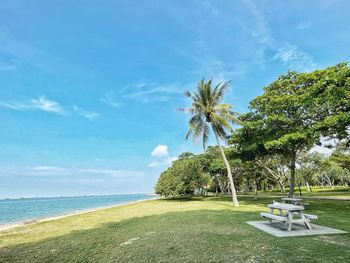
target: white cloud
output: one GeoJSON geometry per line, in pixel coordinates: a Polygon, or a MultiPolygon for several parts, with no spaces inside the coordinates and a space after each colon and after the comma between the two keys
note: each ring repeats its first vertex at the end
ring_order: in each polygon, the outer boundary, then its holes
{"type": "Polygon", "coordinates": [[[177,157],[175,156],[170,156],[169,154],[168,147],[169,146],[160,144],[156,146],[151,153],[151,156],[155,158],[154,159],[149,165],[150,168],[154,168],[166,166],[170,166],[175,159],[176,161],[177,157]]]}
{"type": "MultiPolygon", "coordinates": [[[[247,69],[248,63],[235,63],[237,64],[227,63],[224,62],[220,59],[210,54],[202,54],[201,57],[195,58],[194,59],[198,64],[197,68],[193,73],[197,75],[200,79],[204,76],[210,76],[214,82],[225,82],[230,80],[234,77],[243,75],[247,73],[247,69]]],[[[195,84],[190,86],[196,86],[195,84]]]]}
{"type": "Polygon", "coordinates": [[[106,93],[100,100],[101,101],[107,105],[114,108],[118,108],[122,106],[122,104],[116,99],[114,94],[110,92],[106,93]]]}
{"type": "Polygon", "coordinates": [[[169,155],[168,151],[168,147],[169,146],[160,144],[156,146],[153,150],[151,154],[151,156],[159,158],[166,157],[169,155]]]}
{"type": "Polygon", "coordinates": [[[6,108],[19,111],[24,111],[29,110],[36,111],[34,110],[41,111],[63,115],[68,115],[74,112],[78,115],[88,119],[94,119],[99,117],[99,113],[87,111],[75,105],[73,106],[71,111],[66,109],[57,102],[46,98],[47,97],[43,95],[30,100],[20,102],[18,101],[10,101],[8,102],[4,101],[0,101],[0,107],[6,108]]]}
{"type": "Polygon", "coordinates": [[[67,168],[54,166],[37,166],[35,167],[30,167],[27,172],[28,175],[44,176],[57,175],[65,175],[69,173],[69,171],[67,168]]]}
{"type": "Polygon", "coordinates": [[[54,172],[65,171],[66,169],[61,167],[53,166],[34,166],[36,167],[31,167],[31,169],[37,171],[54,172]]]}
{"type": "Polygon", "coordinates": [[[79,107],[74,105],[73,108],[74,111],[79,115],[85,118],[90,119],[91,119],[91,120],[96,118],[99,117],[99,114],[95,112],[90,112],[83,109],[79,107]]]}
{"type": "Polygon", "coordinates": [[[36,99],[32,99],[31,102],[34,108],[38,109],[43,111],[56,113],[61,114],[65,113],[64,112],[63,108],[61,106],[58,102],[47,99],[45,96],[40,96],[36,99]]]}
{"type": "MultiPolygon", "coordinates": [[[[12,69],[16,69],[13,67],[19,67],[23,63],[34,67],[42,71],[42,70],[51,74],[58,75],[63,72],[77,72],[81,73],[82,69],[78,67],[73,63],[68,63],[63,60],[62,56],[57,56],[56,54],[47,52],[46,50],[40,47],[26,43],[22,41],[17,41],[15,36],[12,35],[11,32],[4,27],[1,27],[0,36],[0,52],[11,58],[11,61],[15,64],[9,68],[12,69]]],[[[84,71],[86,72],[86,68],[84,71]]]]}
{"type": "Polygon", "coordinates": [[[0,100],[0,107],[7,108],[15,110],[22,110],[24,109],[24,105],[20,103],[14,102],[1,102],[0,100]]]}
{"type": "Polygon", "coordinates": [[[62,106],[57,102],[52,100],[47,99],[47,98],[43,95],[29,101],[23,102],[0,102],[0,107],[3,107],[15,110],[38,110],[53,113],[60,114],[64,114],[66,113],[62,106]]]}
{"type": "MultiPolygon", "coordinates": [[[[189,51],[185,49],[177,47],[175,50],[188,59],[193,60],[194,68],[190,73],[198,79],[205,77],[211,78],[216,82],[223,82],[228,80],[232,80],[234,85],[235,78],[246,75],[253,66],[263,67],[268,63],[275,61],[286,66],[288,69],[297,70],[310,70],[316,67],[312,56],[300,48],[295,44],[285,41],[281,41],[273,36],[272,31],[269,29],[268,22],[265,16],[260,10],[256,1],[245,0],[245,2],[248,12],[246,16],[243,9],[244,16],[232,17],[232,10],[220,8],[221,12],[217,17],[213,18],[211,13],[221,4],[214,2],[207,3],[206,1],[201,2],[206,14],[206,19],[216,19],[215,29],[218,37],[221,40],[219,44],[211,40],[208,34],[212,29],[212,25],[207,26],[207,21],[200,20],[195,24],[196,28],[195,41],[192,41],[196,49],[189,51]],[[236,39],[230,35],[231,29],[237,30],[237,26],[252,38],[246,45],[240,46],[236,39]],[[235,53],[229,54],[220,52],[220,46],[225,46],[229,44],[233,47],[237,45],[237,50],[243,51],[234,57],[235,53]]],[[[230,3],[228,6],[234,7],[235,3],[230,3]]]]}
{"type": "Polygon", "coordinates": [[[144,175],[144,173],[143,172],[124,170],[105,169],[88,169],[84,168],[86,169],[77,169],[77,172],[85,174],[99,175],[103,175],[115,177],[120,177],[137,176],[144,175]]]}
{"type": "Polygon", "coordinates": [[[133,99],[143,103],[165,102],[173,99],[181,97],[180,94],[183,94],[185,87],[175,84],[165,84],[147,83],[144,82],[136,84],[131,84],[124,87],[124,90],[127,92],[122,96],[125,98],[133,99]]]}
{"type": "Polygon", "coordinates": [[[24,167],[0,167],[0,176],[13,176],[46,177],[50,177],[65,176],[85,178],[90,178],[91,176],[108,177],[132,177],[143,176],[144,174],[143,172],[128,170],[108,169],[88,168],[64,167],[43,165],[44,166],[24,167]]]}
{"type": "Polygon", "coordinates": [[[271,46],[275,51],[276,53],[274,57],[274,59],[278,59],[284,64],[290,67],[291,69],[296,70],[310,70],[316,67],[316,66],[313,60],[313,57],[302,51],[296,47],[289,43],[279,43],[275,41],[271,46]]]}
{"type": "Polygon", "coordinates": [[[131,100],[147,104],[152,103],[163,102],[167,102],[171,100],[183,100],[184,98],[183,94],[185,90],[188,86],[175,83],[159,83],[140,81],[142,82],[130,83],[119,88],[117,93],[110,91],[104,94],[100,99],[100,101],[109,106],[114,108],[118,108],[124,105],[123,101],[126,100],[130,101],[131,100]]]}
{"type": "MultiPolygon", "coordinates": [[[[255,19],[255,22],[253,24],[246,26],[245,24],[244,29],[250,32],[253,37],[261,44],[263,48],[263,52],[266,50],[272,50],[275,54],[273,58],[279,60],[293,70],[309,70],[314,69],[316,65],[312,56],[291,43],[283,41],[279,41],[272,36],[268,27],[266,19],[262,12],[258,8],[254,1],[249,0],[244,1],[250,9],[252,15],[255,19]]],[[[304,28],[311,25],[306,24],[302,25],[304,28]]]]}

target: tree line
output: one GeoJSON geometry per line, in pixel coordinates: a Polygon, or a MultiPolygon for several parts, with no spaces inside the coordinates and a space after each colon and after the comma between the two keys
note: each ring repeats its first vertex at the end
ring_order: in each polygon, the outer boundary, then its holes
{"type": "Polygon", "coordinates": [[[192,107],[180,109],[191,114],[189,129],[186,139],[193,135],[194,140],[201,139],[205,153],[197,155],[187,153],[181,154],[171,167],[162,173],[156,185],[156,193],[167,196],[188,195],[203,189],[232,194],[233,205],[238,206],[236,192],[266,190],[277,186],[283,193],[288,187],[288,196],[294,196],[296,187],[305,186],[310,192],[314,185],[325,186],[348,185],[350,181],[350,159],[349,155],[350,137],[350,68],[346,62],[334,66],[311,72],[288,72],[264,88],[263,94],[253,99],[249,104],[249,111],[241,114],[233,113],[231,104],[222,103],[229,82],[215,85],[210,81],[201,80],[195,91],[185,93],[192,101],[192,107]],[[331,157],[309,152],[316,144],[335,148],[331,157]],[[217,146],[206,149],[210,128],[216,139],[217,146]],[[239,125],[236,129],[232,129],[232,124],[239,125]]]}

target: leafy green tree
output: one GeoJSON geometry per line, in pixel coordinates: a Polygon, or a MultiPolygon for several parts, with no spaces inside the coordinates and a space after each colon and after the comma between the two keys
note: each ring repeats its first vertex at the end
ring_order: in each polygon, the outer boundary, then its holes
{"type": "MultiPolygon", "coordinates": [[[[221,154],[220,150],[218,146],[209,146],[204,153],[197,156],[198,159],[201,163],[204,171],[212,177],[213,183],[214,181],[222,193],[226,193],[227,188],[229,188],[229,181],[227,175],[227,170],[223,160],[221,154]]],[[[227,156],[226,152],[225,153],[227,156]]]]}
{"type": "MultiPolygon", "coordinates": [[[[244,159],[256,160],[259,164],[259,159],[265,155],[269,161],[273,156],[281,156],[288,161],[290,187],[289,196],[293,196],[294,192],[296,172],[296,163],[300,154],[308,150],[315,144],[320,144],[321,135],[326,137],[344,139],[349,145],[350,117],[350,69],[345,62],[332,67],[308,73],[289,72],[285,75],[280,76],[275,82],[264,88],[264,94],[250,102],[250,112],[240,116],[243,123],[242,127],[236,131],[231,141],[236,144],[244,159]]],[[[338,156],[339,161],[346,165],[348,157],[338,156]]],[[[276,170],[271,170],[271,176],[276,170]]]]}
{"type": "Polygon", "coordinates": [[[322,133],[323,136],[335,137],[339,139],[345,139],[349,141],[350,117],[350,69],[347,63],[341,63],[334,66],[308,73],[308,82],[313,85],[308,85],[307,90],[307,99],[304,107],[309,109],[311,114],[310,116],[313,123],[314,128],[322,133]]]}
{"type": "Polygon", "coordinates": [[[240,161],[242,162],[237,163],[235,167],[239,167],[240,169],[239,173],[240,175],[240,189],[244,191],[244,193],[251,191],[255,192],[254,193],[254,198],[257,199],[258,194],[258,190],[261,188],[260,185],[261,180],[267,176],[264,174],[262,169],[253,161],[240,161]]]}
{"type": "Polygon", "coordinates": [[[250,108],[255,118],[253,125],[263,134],[260,137],[262,144],[260,144],[268,154],[281,154],[289,163],[290,176],[289,179],[290,183],[289,196],[294,196],[297,157],[300,152],[310,149],[319,139],[319,135],[314,130],[310,124],[310,114],[309,109],[305,107],[308,96],[305,93],[308,85],[312,85],[314,83],[309,81],[309,76],[305,73],[288,72],[288,74],[280,76],[275,82],[264,88],[264,94],[254,99],[250,104],[250,108]]]}
{"type": "Polygon", "coordinates": [[[225,165],[222,159],[223,158],[219,156],[216,158],[212,159],[212,160],[209,167],[209,172],[214,179],[217,183],[220,190],[223,194],[226,194],[227,193],[227,189],[229,186],[229,181],[227,175],[227,170],[225,165]]]}
{"type": "Polygon", "coordinates": [[[332,161],[328,158],[322,162],[320,168],[320,172],[317,176],[319,183],[323,186],[327,185],[328,186],[334,188],[335,185],[347,184],[349,181],[350,176],[350,172],[346,169],[342,168],[339,164],[333,161],[332,161]]]}
{"type": "Polygon", "coordinates": [[[340,142],[338,144],[330,157],[330,160],[335,162],[344,169],[347,169],[350,173],[350,144],[349,146],[347,142],[340,142]]]}
{"type": "MultiPolygon", "coordinates": [[[[196,155],[195,157],[201,165],[204,173],[207,173],[211,178],[212,189],[217,193],[219,187],[221,192],[225,194],[229,188],[229,181],[227,175],[227,170],[223,160],[221,154],[220,150],[218,146],[209,146],[204,153],[196,155]]],[[[225,150],[226,157],[227,155],[227,147],[225,150]]]]}
{"type": "Polygon", "coordinates": [[[179,160],[183,159],[187,159],[195,157],[195,154],[194,154],[190,152],[183,152],[185,153],[181,153],[178,157],[179,160]]]}
{"type": "Polygon", "coordinates": [[[217,144],[219,148],[227,170],[227,173],[230,183],[232,195],[232,200],[234,207],[239,205],[237,198],[236,191],[232,175],[231,169],[223,148],[221,144],[221,140],[226,142],[228,136],[228,132],[233,132],[230,123],[237,123],[237,120],[230,104],[222,104],[221,102],[229,84],[228,82],[222,84],[220,83],[213,87],[210,79],[207,83],[203,78],[199,83],[196,91],[191,92],[186,90],[185,95],[192,100],[192,107],[183,110],[193,114],[189,122],[189,130],[186,136],[186,140],[192,135],[195,141],[199,138],[202,138],[203,147],[205,150],[208,141],[210,126],[214,134],[217,144]]]}
{"type": "Polygon", "coordinates": [[[235,130],[230,139],[231,144],[235,150],[233,153],[234,157],[232,158],[237,158],[245,162],[251,163],[252,166],[259,170],[259,174],[252,177],[257,179],[254,181],[261,181],[263,175],[278,184],[283,194],[285,191],[285,183],[288,178],[286,175],[287,170],[285,158],[279,154],[272,151],[267,150],[264,144],[267,136],[262,117],[255,113],[251,112],[246,114],[241,115],[240,118],[242,124],[240,128],[235,130]]]}
{"type": "Polygon", "coordinates": [[[300,179],[300,181],[304,181],[305,184],[308,192],[312,192],[311,185],[315,183],[317,179],[317,177],[321,172],[322,163],[324,162],[324,156],[318,153],[315,153],[303,152],[297,162],[297,173],[300,179]]]}
{"type": "Polygon", "coordinates": [[[173,162],[173,165],[161,174],[155,187],[156,193],[165,196],[193,196],[195,189],[201,189],[205,187],[209,182],[207,176],[203,173],[201,165],[193,158],[188,159],[184,159],[178,160],[173,162]]]}

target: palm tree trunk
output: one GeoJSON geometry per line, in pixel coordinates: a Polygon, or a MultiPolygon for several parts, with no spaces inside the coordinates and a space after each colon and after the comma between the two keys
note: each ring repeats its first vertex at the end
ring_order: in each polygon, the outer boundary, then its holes
{"type": "Polygon", "coordinates": [[[219,148],[221,153],[226,167],[228,176],[230,182],[232,197],[233,205],[236,207],[240,206],[239,205],[237,198],[236,190],[235,187],[231,171],[231,168],[229,164],[223,149],[221,145],[218,137],[214,129],[213,130],[217,143],[217,144],[219,148]]]}

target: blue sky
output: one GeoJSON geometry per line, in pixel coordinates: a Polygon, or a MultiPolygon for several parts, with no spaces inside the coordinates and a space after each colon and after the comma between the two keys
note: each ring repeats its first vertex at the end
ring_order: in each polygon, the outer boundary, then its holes
{"type": "Polygon", "coordinates": [[[238,112],[246,112],[248,102],[257,95],[261,94],[263,88],[287,70],[307,71],[332,65],[342,61],[349,61],[350,31],[350,2],[346,0],[292,1],[223,1],[171,1],[167,0],[123,1],[90,0],[82,1],[24,1],[0,1],[0,121],[0,197],[47,196],[151,192],[160,172],[182,151],[201,152],[201,146],[185,140],[188,116],[175,109],[190,105],[183,95],[184,90],[193,88],[202,77],[212,78],[216,81],[232,80],[232,85],[225,101],[233,104],[238,112]]]}

